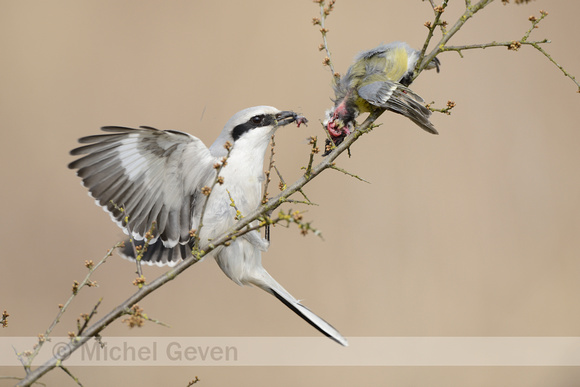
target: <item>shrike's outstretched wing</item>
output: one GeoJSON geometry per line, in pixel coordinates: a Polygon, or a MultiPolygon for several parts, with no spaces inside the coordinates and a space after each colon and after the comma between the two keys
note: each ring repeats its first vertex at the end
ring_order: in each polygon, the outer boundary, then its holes
{"type": "Polygon", "coordinates": [[[152,222],[157,222],[153,233],[155,240],[160,237],[166,247],[172,247],[179,243],[186,243],[190,238],[189,231],[197,226],[193,224],[192,212],[195,205],[201,205],[200,190],[212,178],[215,171],[213,167],[216,161],[202,141],[195,137],[186,133],[175,131],[164,131],[149,127],[131,128],[108,126],[101,129],[108,134],[88,136],[78,140],[82,144],[87,144],[71,151],[71,155],[85,155],[69,164],[69,168],[78,169],[77,175],[82,178],[82,182],[99,205],[109,212],[112,218],[127,234],[131,235],[137,240],[141,240],[150,229],[152,222]]]}

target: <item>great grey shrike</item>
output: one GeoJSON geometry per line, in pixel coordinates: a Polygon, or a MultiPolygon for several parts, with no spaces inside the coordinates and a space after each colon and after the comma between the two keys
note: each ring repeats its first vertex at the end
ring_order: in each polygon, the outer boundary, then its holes
{"type": "MultiPolygon", "coordinates": [[[[198,138],[186,133],[170,130],[164,131],[149,127],[131,128],[112,126],[102,127],[105,134],[83,137],[79,141],[83,145],[71,151],[73,156],[84,155],[68,165],[74,169],[91,195],[123,230],[142,245],[145,236],[155,221],[153,237],[141,261],[150,264],[171,266],[190,256],[193,243],[190,231],[198,228],[202,210],[206,197],[201,191],[203,187],[210,186],[216,177],[215,163],[221,163],[228,151],[224,147],[227,141],[232,144],[230,154],[220,172],[224,184],[216,184],[208,199],[199,238],[202,243],[228,232],[235,225],[236,209],[246,215],[259,207],[261,198],[264,158],[271,137],[278,128],[293,122],[299,124],[307,120],[291,111],[283,111],[267,106],[257,106],[237,112],[227,123],[219,136],[209,149],[198,138]],[[230,206],[233,198],[236,208],[230,206]]],[[[336,329],[304,306],[280,285],[262,266],[260,254],[268,249],[269,242],[261,237],[259,231],[252,231],[231,242],[230,246],[220,246],[211,253],[224,273],[238,285],[254,285],[273,295],[323,334],[346,347],[347,341],[336,329]]],[[[132,246],[127,242],[123,254],[127,259],[135,258],[132,246]]]]}

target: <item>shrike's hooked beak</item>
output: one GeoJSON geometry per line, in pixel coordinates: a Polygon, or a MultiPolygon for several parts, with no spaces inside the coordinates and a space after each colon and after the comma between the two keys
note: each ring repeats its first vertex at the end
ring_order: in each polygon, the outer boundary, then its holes
{"type": "Polygon", "coordinates": [[[298,127],[302,124],[306,125],[308,121],[305,117],[298,114],[292,111],[283,111],[275,115],[277,126],[284,126],[293,122],[297,122],[296,123],[298,127]]]}

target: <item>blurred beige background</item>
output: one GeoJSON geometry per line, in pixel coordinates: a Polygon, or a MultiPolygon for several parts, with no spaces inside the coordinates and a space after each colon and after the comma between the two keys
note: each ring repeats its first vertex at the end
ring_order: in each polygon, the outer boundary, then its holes
{"type": "MultiPolygon", "coordinates": [[[[296,229],[274,228],[272,249],[264,256],[265,266],[278,281],[347,336],[580,336],[579,281],[580,217],[580,107],[575,85],[534,49],[524,47],[516,53],[499,48],[441,55],[442,71],[424,73],[411,88],[440,107],[449,99],[458,103],[451,116],[433,115],[440,136],[430,136],[403,117],[387,113],[379,120],[384,124],[356,143],[350,159],[343,155],[338,165],[371,181],[369,185],[330,170],[306,187],[307,195],[321,206],[308,208],[307,216],[325,237],[302,237],[296,229]]],[[[96,133],[101,125],[144,125],[188,131],[210,145],[231,115],[244,107],[266,104],[303,113],[312,123],[306,128],[287,128],[277,134],[277,164],[288,182],[296,179],[308,157],[307,136],[324,134],[318,122],[331,104],[330,76],[317,49],[321,39],[311,20],[319,10],[311,1],[23,1],[0,1],[0,124],[1,136],[0,308],[10,312],[9,327],[0,331],[1,336],[33,336],[45,330],[69,294],[72,281],[85,276],[84,259],[99,260],[122,234],[88,196],[74,173],[66,168],[78,137],[96,133]]],[[[185,385],[197,374],[203,386],[490,386],[577,386],[580,370],[572,367],[219,367],[111,368],[81,367],[72,370],[87,385],[185,385]]],[[[211,260],[198,264],[139,304],[151,315],[172,325],[170,329],[151,324],[131,331],[118,321],[105,331],[103,336],[317,336],[317,332],[274,299],[259,290],[234,286],[211,260]]],[[[327,24],[335,68],[343,73],[357,52],[397,39],[419,48],[425,36],[424,22],[433,18],[427,2],[405,1],[339,0],[327,24]]],[[[517,39],[529,28],[528,16],[545,8],[550,14],[531,38],[553,40],[546,48],[566,69],[580,76],[576,23],[580,2],[537,0],[526,6],[503,6],[499,0],[474,18],[451,42],[457,44],[517,39]]],[[[94,275],[101,287],[84,291],[55,332],[61,336],[74,329],[76,317],[104,296],[100,316],[133,292],[134,265],[115,257],[94,275]]],[[[58,369],[41,380],[52,385],[75,385],[58,369]]],[[[452,23],[462,11],[463,2],[452,2],[443,18],[452,23]]],[[[164,270],[146,267],[146,277],[151,280],[164,270]]],[[[21,369],[0,369],[0,374],[21,374],[21,369]]]]}

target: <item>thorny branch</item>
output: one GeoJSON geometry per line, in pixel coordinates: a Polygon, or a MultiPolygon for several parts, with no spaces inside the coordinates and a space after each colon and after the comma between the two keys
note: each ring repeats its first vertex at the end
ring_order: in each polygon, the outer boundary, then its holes
{"type": "Polygon", "coordinates": [[[60,364],[59,367],[61,369],[70,377],[74,380],[77,384],[78,385],[82,387],[83,386],[82,383],[80,383],[79,379],[70,372],[64,365],[60,364]]]}
{"type": "MultiPolygon", "coordinates": [[[[413,79],[416,79],[418,76],[437,55],[449,40],[461,29],[464,24],[480,10],[495,0],[481,0],[473,6],[470,2],[466,2],[466,9],[462,16],[457,21],[451,29],[446,31],[446,32],[433,50],[420,61],[418,59],[413,79]]],[[[440,24],[439,19],[444,10],[443,6],[433,8],[437,10],[434,22],[431,24],[426,24],[431,30],[435,28],[435,26],[440,24]]],[[[431,38],[428,34],[426,45],[428,46],[431,38]]],[[[447,0],[444,0],[444,5],[447,6],[447,0]]]]}
{"type": "Polygon", "coordinates": [[[439,112],[448,115],[452,114],[451,113],[451,111],[456,105],[454,101],[448,101],[445,108],[433,108],[431,105],[435,102],[431,102],[425,106],[433,112],[439,112]]]}
{"type": "MultiPolygon", "coordinates": [[[[219,246],[225,245],[248,232],[273,224],[284,222],[288,225],[295,222],[304,234],[312,230],[317,236],[320,232],[312,228],[309,223],[304,223],[299,212],[285,213],[282,210],[274,220],[268,216],[281,205],[292,201],[291,196],[298,192],[302,192],[303,187],[327,169],[340,169],[335,166],[334,161],[364,134],[369,132],[374,126],[374,122],[385,110],[378,109],[368,115],[365,121],[360,125],[320,162],[314,166],[313,157],[316,152],[312,151],[304,174],[296,181],[274,197],[266,201],[265,196],[263,205],[240,219],[230,231],[202,245],[197,232],[196,237],[196,245],[192,251],[192,255],[149,283],[142,286],[132,295],[96,322],[89,326],[82,326],[79,332],[63,350],[33,371],[30,370],[30,364],[44,343],[42,339],[28,358],[28,362],[25,366],[27,374],[18,385],[24,386],[33,384],[43,375],[57,366],[68,372],[62,365],[62,361],[93,337],[98,338],[100,333],[111,323],[126,314],[139,315],[137,303],[148,295],[172,280],[219,246]]],[[[470,0],[465,0],[466,11],[449,30],[445,30],[446,24],[440,19],[448,0],[444,0],[443,5],[438,8],[434,5],[435,19],[428,27],[430,32],[422,51],[422,56],[425,52],[436,26],[440,26],[445,32],[435,48],[419,62],[414,75],[415,79],[432,59],[438,54],[444,51],[458,51],[479,48],[485,48],[480,45],[456,46],[446,46],[447,43],[462,26],[481,9],[490,4],[494,0],[482,0],[473,5],[470,0]]],[[[333,0],[326,7],[324,0],[315,0],[321,6],[321,19],[314,19],[314,24],[320,24],[324,43],[319,48],[326,51],[325,65],[329,66],[335,77],[327,42],[327,30],[323,23],[335,4],[333,0]]],[[[61,309],[57,317],[43,336],[48,337],[79,289],[90,284],[89,275],[111,255],[113,248],[97,265],[93,266],[84,281],[73,286],[73,295],[61,309]]],[[[529,32],[518,43],[531,45],[546,56],[563,71],[565,75],[576,81],[542,49],[539,45],[550,41],[528,42],[529,32]]],[[[206,186],[207,200],[215,184],[219,184],[219,172],[226,164],[227,156],[220,165],[216,165],[216,178],[211,188],[206,186]]],[[[501,43],[492,42],[485,47],[505,45],[501,43]]],[[[204,225],[200,219],[200,228],[204,225]]],[[[448,104],[448,110],[452,107],[448,104]]],[[[433,6],[433,1],[429,0],[433,6]]]]}
{"type": "Polygon", "coordinates": [[[80,318],[77,322],[78,327],[78,331],[77,335],[80,335],[86,328],[88,324],[92,318],[96,314],[97,310],[100,305],[102,301],[102,298],[100,298],[93,308],[90,314],[83,314],[81,315],[83,322],[84,320],[82,327],[80,324],[80,318]]]}
{"type": "Polygon", "coordinates": [[[327,34],[329,30],[325,26],[326,19],[330,14],[334,7],[336,0],[329,0],[328,6],[325,4],[325,0],[314,0],[314,2],[319,4],[320,10],[320,17],[314,18],[312,19],[313,25],[320,25],[320,30],[322,37],[323,43],[319,45],[319,51],[325,51],[326,55],[323,61],[323,65],[328,66],[331,72],[335,78],[338,77],[338,73],[335,72],[333,64],[331,58],[331,53],[327,41],[327,34]]]}
{"type": "MultiPolygon", "coordinates": [[[[531,27],[525,33],[521,39],[501,42],[492,42],[480,44],[475,44],[459,46],[448,46],[447,44],[454,34],[458,32],[466,22],[478,12],[493,2],[495,0],[481,0],[474,4],[469,0],[465,0],[465,11],[448,31],[446,28],[447,22],[439,20],[447,5],[448,0],[443,0],[442,6],[434,6],[433,0],[429,0],[435,12],[435,17],[433,22],[426,22],[425,26],[429,28],[429,32],[424,44],[415,70],[413,79],[415,79],[436,56],[442,52],[449,51],[455,51],[462,57],[462,50],[477,49],[483,49],[489,47],[506,47],[510,50],[517,51],[521,46],[526,45],[532,46],[552,62],[564,75],[572,80],[578,87],[578,91],[580,94],[580,83],[544,50],[540,45],[551,43],[550,39],[546,39],[535,41],[527,41],[530,35],[534,29],[538,28],[538,24],[549,14],[543,10],[540,11],[540,17],[530,16],[531,27]],[[437,26],[441,28],[442,37],[433,50],[429,54],[425,54],[433,36],[434,31],[437,26]]],[[[510,0],[502,0],[503,4],[507,4],[510,0]]],[[[528,1],[516,1],[516,3],[523,3],[528,1]]]]}
{"type": "MultiPolygon", "coordinates": [[[[63,304],[59,305],[59,311],[56,317],[44,333],[39,335],[39,340],[38,342],[30,353],[22,353],[18,354],[19,357],[24,366],[25,370],[28,375],[32,375],[30,369],[33,361],[45,343],[49,338],[52,332],[71,303],[81,289],[86,286],[91,287],[97,286],[96,282],[91,280],[91,276],[112,254],[115,249],[123,246],[123,243],[118,243],[111,249],[107,253],[96,265],[91,261],[85,261],[85,266],[90,270],[81,283],[74,281],[72,288],[72,293],[68,300],[63,304]]],[[[95,314],[91,313],[91,317],[95,314]]],[[[92,310],[95,310],[98,305],[97,306],[92,310]]]]}
{"type": "Polygon", "coordinates": [[[369,183],[370,185],[370,182],[359,176],[349,172],[333,164],[333,165],[330,166],[331,169],[336,170],[344,174],[354,178],[362,182],[369,183]]]}
{"type": "Polygon", "coordinates": [[[202,209],[200,218],[197,230],[191,230],[190,234],[194,239],[194,246],[192,250],[192,254],[197,254],[199,249],[200,241],[200,237],[201,231],[204,225],[203,223],[204,217],[211,194],[216,184],[223,184],[223,179],[220,175],[221,170],[226,166],[233,146],[229,141],[225,142],[224,147],[228,153],[220,161],[213,166],[216,171],[214,180],[210,188],[206,186],[201,189],[202,194],[206,196],[202,209]]]}
{"type": "MultiPolygon", "coordinates": [[[[435,6],[431,0],[432,7],[435,14],[434,22],[426,22],[425,25],[429,30],[423,46],[420,53],[417,62],[417,66],[414,75],[414,79],[418,76],[420,72],[423,68],[419,66],[423,61],[426,51],[433,36],[435,28],[440,25],[442,32],[444,36],[446,32],[445,27],[447,23],[440,21],[441,16],[447,6],[448,0],[444,0],[443,4],[440,6],[435,6]]],[[[430,63],[430,60],[426,62],[426,63],[430,63]]]]}
{"type": "MultiPolygon", "coordinates": [[[[142,269],[141,261],[149,246],[149,242],[153,239],[154,231],[156,227],[156,223],[157,222],[153,221],[148,231],[145,235],[144,242],[142,245],[137,246],[134,241],[133,237],[130,238],[131,245],[134,253],[138,277],[133,281],[133,285],[141,287],[145,282],[145,278],[143,274],[142,269]]],[[[133,235],[130,229],[128,229],[129,235],[133,235]]],[[[127,228],[128,226],[128,220],[127,222],[127,228]]]]}
{"type": "Polygon", "coordinates": [[[268,164],[268,168],[265,172],[265,181],[263,190],[263,194],[262,203],[266,203],[268,199],[269,194],[268,190],[269,184],[271,181],[271,171],[275,164],[274,156],[275,154],[275,134],[273,134],[271,138],[270,145],[270,156],[268,164]]]}

